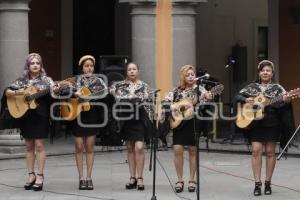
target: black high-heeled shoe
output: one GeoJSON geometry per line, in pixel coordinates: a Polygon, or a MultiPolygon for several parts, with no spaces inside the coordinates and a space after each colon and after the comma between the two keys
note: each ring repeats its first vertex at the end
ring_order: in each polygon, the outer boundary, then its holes
{"type": "Polygon", "coordinates": [[[255,182],[255,186],[253,194],[255,195],[253,196],[261,196],[261,188],[262,184],[259,180],[259,182],[255,182]]]}
{"type": "MultiPolygon", "coordinates": [[[[140,190],[144,190],[145,189],[144,184],[137,184],[137,189],[140,190]]],[[[136,178],[139,180],[139,179],[143,181],[143,178],[141,177],[136,178]]]]}
{"type": "Polygon", "coordinates": [[[86,189],[89,190],[93,190],[94,189],[92,179],[87,179],[86,182],[86,189]]]}
{"type": "Polygon", "coordinates": [[[130,181],[133,180],[134,180],[133,184],[132,182],[127,183],[126,185],[126,189],[135,189],[137,186],[137,179],[134,177],[130,177],[130,181]]]}
{"type": "Polygon", "coordinates": [[[24,189],[27,190],[31,190],[32,186],[34,185],[36,180],[36,176],[34,172],[32,172],[28,173],[29,177],[31,174],[35,177],[34,178],[31,182],[26,182],[24,186],[24,189]]]}
{"type": "Polygon", "coordinates": [[[196,182],[194,181],[189,181],[188,190],[190,192],[195,192],[196,188],[196,182]]]}
{"type": "Polygon", "coordinates": [[[87,188],[86,180],[79,180],[79,188],[77,189],[82,190],[86,190],[87,188]]]}
{"type": "Polygon", "coordinates": [[[265,185],[264,194],[267,195],[271,195],[272,193],[271,185],[271,181],[265,181],[265,185]]]}
{"type": "Polygon", "coordinates": [[[177,181],[175,185],[175,189],[176,193],[181,193],[183,191],[184,185],[184,181],[177,181]]]}
{"type": "Polygon", "coordinates": [[[36,174],[39,176],[43,178],[43,181],[40,183],[35,183],[32,187],[33,190],[35,191],[39,191],[43,190],[43,189],[44,175],[42,174],[36,174]]]}

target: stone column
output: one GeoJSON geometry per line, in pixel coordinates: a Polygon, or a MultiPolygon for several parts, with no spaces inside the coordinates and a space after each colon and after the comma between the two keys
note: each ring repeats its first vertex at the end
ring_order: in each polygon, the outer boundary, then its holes
{"type": "Polygon", "coordinates": [[[4,88],[22,74],[25,61],[29,48],[29,38],[28,15],[29,10],[28,3],[31,0],[0,0],[0,64],[0,91],[1,96],[4,88]]]}
{"type": "Polygon", "coordinates": [[[179,79],[179,71],[180,67],[186,64],[190,64],[196,66],[196,13],[197,15],[196,9],[200,2],[207,2],[203,0],[173,0],[173,84],[177,84],[179,79]]]}
{"type": "Polygon", "coordinates": [[[155,2],[136,2],[138,1],[130,3],[132,10],[131,9],[132,31],[132,61],[140,65],[141,69],[140,73],[141,75],[141,79],[148,83],[151,87],[155,87],[155,51],[156,15],[155,11],[156,7],[155,2]]]}
{"type": "MultiPolygon", "coordinates": [[[[155,11],[156,7],[156,0],[119,0],[120,4],[125,2],[130,4],[132,9],[131,13],[132,19],[132,60],[141,65],[141,78],[154,87],[155,85],[155,41],[156,15],[155,11]]],[[[176,84],[179,78],[178,73],[180,67],[185,64],[189,64],[196,65],[196,22],[195,24],[196,16],[196,7],[202,2],[207,2],[207,0],[172,0],[173,8],[173,76],[174,84],[176,84]]]]}
{"type": "MultiPolygon", "coordinates": [[[[26,56],[27,56],[29,47],[29,38],[28,15],[29,9],[28,4],[30,0],[0,0],[0,68],[0,94],[2,97],[3,90],[6,86],[17,78],[22,74],[26,56]]],[[[14,130],[5,130],[0,132],[0,152],[5,153],[17,153],[21,148],[24,153],[24,143],[20,139],[19,132],[13,129],[14,130]]]]}

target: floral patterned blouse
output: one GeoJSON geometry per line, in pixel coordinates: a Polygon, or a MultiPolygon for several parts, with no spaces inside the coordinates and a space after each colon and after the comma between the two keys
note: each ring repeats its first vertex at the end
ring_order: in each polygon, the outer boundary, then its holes
{"type": "MultiPolygon", "coordinates": [[[[196,84],[191,88],[187,88],[183,90],[178,88],[179,87],[174,88],[172,91],[167,94],[163,101],[166,102],[177,102],[184,98],[188,97],[189,98],[194,99],[197,95],[197,86],[196,84]]],[[[199,87],[200,96],[204,94],[206,91],[206,89],[204,87],[200,86],[199,87]]],[[[199,103],[204,102],[204,98],[203,100],[199,103]]]]}
{"type": "Polygon", "coordinates": [[[8,88],[12,90],[17,90],[22,88],[26,88],[32,86],[39,88],[39,90],[44,90],[49,88],[53,86],[54,86],[54,82],[53,82],[52,78],[51,78],[47,76],[40,76],[35,79],[29,79],[25,77],[19,78],[9,85],[8,88]]]}
{"type": "Polygon", "coordinates": [[[255,83],[251,83],[241,90],[237,96],[237,100],[240,102],[244,102],[246,98],[251,97],[255,97],[261,95],[271,99],[278,96],[286,93],[285,89],[280,85],[276,83],[265,84],[255,83]]]}
{"type": "Polygon", "coordinates": [[[103,98],[105,97],[108,91],[107,85],[104,82],[101,78],[94,75],[91,76],[79,75],[80,76],[76,76],[75,90],[79,90],[84,87],[88,88],[91,91],[92,95],[96,97],[103,98]]]}
{"type": "Polygon", "coordinates": [[[122,81],[114,82],[110,88],[110,92],[115,98],[118,102],[122,102],[122,101],[126,102],[137,103],[143,103],[143,107],[146,114],[149,120],[153,121],[155,112],[154,97],[151,93],[148,84],[140,80],[136,81],[138,82],[133,82],[129,80],[124,80],[122,81]]]}
{"type": "Polygon", "coordinates": [[[138,82],[134,82],[127,80],[123,80],[125,81],[120,81],[113,83],[111,87],[110,88],[110,93],[113,94],[116,99],[120,101],[124,100],[137,99],[141,102],[147,101],[147,100],[149,96],[149,89],[148,84],[140,80],[136,81],[138,82]]]}

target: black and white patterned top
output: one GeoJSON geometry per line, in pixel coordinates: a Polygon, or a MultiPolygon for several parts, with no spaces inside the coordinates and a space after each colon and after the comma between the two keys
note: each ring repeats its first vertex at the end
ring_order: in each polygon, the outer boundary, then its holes
{"type": "MultiPolygon", "coordinates": [[[[197,86],[196,84],[191,88],[187,88],[183,90],[178,88],[179,87],[174,88],[172,91],[167,94],[163,101],[166,102],[177,102],[184,98],[188,97],[189,98],[194,99],[197,95],[197,86]]],[[[199,86],[199,94],[200,96],[204,94],[204,93],[208,91],[204,88],[205,87],[199,86]]],[[[200,101],[200,103],[205,101],[204,100],[204,99],[200,101]]]]}
{"type": "Polygon", "coordinates": [[[105,83],[101,78],[94,75],[90,76],[81,75],[77,76],[76,77],[75,90],[79,90],[84,87],[88,88],[91,91],[92,95],[93,96],[101,98],[103,98],[107,95],[108,91],[107,85],[105,83]]]}
{"type": "Polygon", "coordinates": [[[255,82],[256,83],[251,83],[245,87],[241,90],[240,91],[238,97],[237,95],[237,100],[241,102],[244,102],[246,98],[251,97],[255,97],[261,95],[271,99],[278,96],[286,93],[286,91],[281,85],[276,83],[264,84],[257,83],[255,82]]]}
{"type": "Polygon", "coordinates": [[[114,82],[110,88],[110,92],[116,99],[116,100],[120,101],[124,100],[125,101],[130,101],[131,99],[135,101],[138,100],[139,102],[143,102],[148,100],[149,96],[149,89],[148,84],[140,80],[133,82],[129,80],[126,80],[122,81],[114,82]]]}
{"type": "Polygon", "coordinates": [[[129,80],[124,80],[122,81],[114,82],[111,86],[109,91],[115,98],[118,102],[127,102],[135,104],[139,104],[142,103],[142,107],[144,110],[148,119],[151,121],[155,120],[154,119],[155,113],[155,101],[154,97],[153,92],[151,92],[149,87],[148,84],[140,80],[133,82],[129,80]]]}
{"type": "Polygon", "coordinates": [[[54,86],[54,82],[51,77],[45,76],[40,76],[34,79],[29,79],[24,77],[20,78],[19,78],[9,85],[8,88],[12,90],[17,90],[22,88],[26,88],[32,86],[36,87],[40,90],[44,90],[49,88],[53,86],[54,86]]]}

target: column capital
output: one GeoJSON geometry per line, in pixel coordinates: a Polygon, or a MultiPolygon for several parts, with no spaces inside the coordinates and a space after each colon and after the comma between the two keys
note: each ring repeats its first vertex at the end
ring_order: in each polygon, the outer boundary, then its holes
{"type": "Polygon", "coordinates": [[[141,3],[152,4],[150,3],[156,4],[156,0],[119,0],[119,3],[127,3],[134,4],[138,3],[136,4],[140,3],[141,5],[141,3]]]}
{"type": "Polygon", "coordinates": [[[119,0],[119,3],[128,3],[132,8],[131,13],[129,14],[134,15],[156,15],[156,0],[119,0]]]}
{"type": "MultiPolygon", "coordinates": [[[[157,0],[119,0],[119,3],[127,3],[132,6],[133,9],[131,13],[133,15],[155,15],[156,13],[155,8],[157,0]]],[[[205,3],[209,0],[171,0],[173,8],[172,12],[174,16],[175,15],[193,15],[197,14],[196,10],[195,10],[197,6],[201,3],[205,3]]]]}
{"type": "MultiPolygon", "coordinates": [[[[152,3],[156,4],[157,0],[119,0],[119,3],[152,3]]],[[[195,4],[204,2],[208,2],[208,0],[171,0],[173,4],[174,3],[195,3],[195,4]]]]}
{"type": "Polygon", "coordinates": [[[29,2],[32,0],[0,0],[0,11],[27,11],[31,10],[29,8],[29,2]]]}
{"type": "Polygon", "coordinates": [[[172,13],[174,15],[196,15],[197,13],[196,9],[199,4],[201,3],[205,3],[208,1],[206,0],[173,0],[172,3],[173,8],[172,13]]]}

